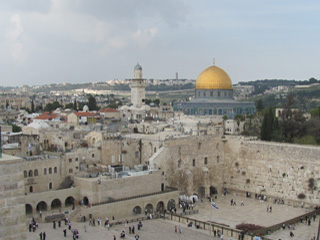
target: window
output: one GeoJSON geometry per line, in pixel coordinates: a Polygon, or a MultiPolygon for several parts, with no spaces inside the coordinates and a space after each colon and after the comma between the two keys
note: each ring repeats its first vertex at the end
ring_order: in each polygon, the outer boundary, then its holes
{"type": "Polygon", "coordinates": [[[49,174],[52,174],[52,168],[50,166],[49,170],[49,174]]]}
{"type": "Polygon", "coordinates": [[[69,169],[69,173],[73,173],[73,169],[69,169]]]}
{"type": "Polygon", "coordinates": [[[199,151],[200,150],[201,144],[199,141],[198,146],[199,151]]]}
{"type": "Polygon", "coordinates": [[[71,157],[70,159],[69,157],[69,163],[73,162],[72,161],[71,157]]]}
{"type": "Polygon", "coordinates": [[[195,159],[193,159],[192,162],[192,166],[195,167],[195,159]]]}
{"type": "Polygon", "coordinates": [[[36,168],[34,171],[34,175],[35,177],[38,176],[38,170],[36,168]]]}
{"type": "Polygon", "coordinates": [[[181,160],[178,160],[178,168],[182,167],[181,166],[181,160]]]}
{"type": "Polygon", "coordinates": [[[115,162],[115,158],[114,154],[111,158],[111,163],[114,164],[115,162]]]}
{"type": "Polygon", "coordinates": [[[204,164],[207,165],[208,163],[208,158],[206,156],[204,159],[204,164]]]}
{"type": "Polygon", "coordinates": [[[218,163],[220,158],[218,154],[217,159],[217,161],[218,163]]]}
{"type": "Polygon", "coordinates": [[[139,156],[139,152],[137,150],[135,153],[135,157],[138,158],[139,156]]]}
{"type": "Polygon", "coordinates": [[[156,146],[154,149],[154,153],[156,153],[157,149],[156,151],[156,146]]]}
{"type": "Polygon", "coordinates": [[[52,183],[50,181],[49,186],[49,190],[53,189],[52,188],[52,183]]]}
{"type": "Polygon", "coordinates": [[[75,158],[76,163],[79,159],[77,158],[75,158]]]}
{"type": "Polygon", "coordinates": [[[57,173],[57,167],[54,167],[54,173],[57,173]]]}
{"type": "Polygon", "coordinates": [[[28,175],[27,171],[24,171],[24,176],[26,179],[28,175]]]}
{"type": "Polygon", "coordinates": [[[28,173],[29,177],[33,177],[33,171],[31,170],[29,170],[29,175],[28,173]]]}
{"type": "Polygon", "coordinates": [[[44,175],[47,175],[47,169],[45,167],[44,171],[44,175]]]}
{"type": "Polygon", "coordinates": [[[33,191],[33,186],[30,186],[29,188],[29,192],[32,193],[33,191]]]}
{"type": "Polygon", "coordinates": [[[94,156],[96,155],[92,154],[92,158],[94,158],[94,156]]]}

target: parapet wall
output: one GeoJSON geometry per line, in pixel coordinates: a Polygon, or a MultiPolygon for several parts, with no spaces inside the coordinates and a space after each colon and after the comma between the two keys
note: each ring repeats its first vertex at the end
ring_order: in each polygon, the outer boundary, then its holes
{"type": "Polygon", "coordinates": [[[23,159],[6,155],[2,155],[2,158],[0,158],[0,221],[0,239],[27,239],[27,231],[25,223],[26,216],[25,216],[24,193],[23,164],[23,159]]]}
{"type": "Polygon", "coordinates": [[[226,167],[225,180],[225,187],[229,188],[274,196],[285,199],[298,200],[297,194],[303,193],[306,197],[303,201],[315,204],[319,204],[320,191],[320,180],[319,176],[320,168],[320,147],[315,147],[302,145],[290,144],[274,143],[259,141],[251,141],[243,138],[227,137],[227,141],[225,147],[225,161],[226,167]],[[313,187],[309,184],[313,180],[313,187]]]}

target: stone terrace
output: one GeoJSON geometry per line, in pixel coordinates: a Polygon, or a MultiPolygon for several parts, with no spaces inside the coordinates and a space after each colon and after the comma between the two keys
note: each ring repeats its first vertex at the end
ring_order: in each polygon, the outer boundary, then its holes
{"type": "MultiPolygon", "coordinates": [[[[306,208],[296,208],[291,206],[274,204],[270,202],[261,202],[257,200],[233,195],[230,194],[225,197],[219,196],[215,203],[219,206],[219,210],[212,208],[209,202],[197,203],[195,208],[199,210],[199,214],[192,215],[188,215],[188,217],[204,221],[210,221],[211,209],[212,211],[212,222],[221,223],[233,227],[240,223],[251,223],[264,226],[270,226],[301,215],[306,212],[306,208]],[[232,198],[237,201],[237,206],[230,206],[230,201],[232,198]],[[272,214],[266,211],[268,205],[273,207],[272,214]],[[245,206],[240,205],[241,201],[244,201],[245,206]]],[[[156,240],[171,239],[214,239],[207,230],[198,230],[194,228],[189,228],[184,224],[180,224],[183,227],[182,234],[174,233],[174,226],[179,226],[178,222],[160,219],[143,221],[144,226],[142,231],[137,231],[141,239],[152,239],[156,240]]],[[[73,222],[72,225],[80,231],[80,239],[113,239],[113,234],[119,239],[120,233],[124,228],[128,234],[128,228],[123,225],[116,225],[111,227],[109,232],[105,227],[88,227],[88,232],[84,234],[84,225],[89,223],[83,223],[73,222]]],[[[295,225],[296,230],[293,231],[295,235],[291,240],[309,240],[317,230],[319,218],[317,217],[316,221],[311,223],[311,226],[308,226],[304,223],[295,225]]],[[[61,228],[56,230],[52,229],[52,223],[40,223],[40,226],[36,233],[28,233],[28,239],[36,239],[41,231],[46,231],[48,239],[63,239],[63,233],[64,223],[61,228]]],[[[289,239],[289,230],[280,230],[270,235],[266,236],[269,239],[289,239]]],[[[134,235],[127,235],[126,239],[134,239],[134,235]]],[[[137,222],[128,224],[132,227],[133,223],[136,227],[137,222]]],[[[68,230],[68,237],[71,238],[71,234],[68,230]]],[[[133,216],[128,216],[129,220],[133,216]]],[[[229,237],[224,239],[230,239],[229,237]]]]}

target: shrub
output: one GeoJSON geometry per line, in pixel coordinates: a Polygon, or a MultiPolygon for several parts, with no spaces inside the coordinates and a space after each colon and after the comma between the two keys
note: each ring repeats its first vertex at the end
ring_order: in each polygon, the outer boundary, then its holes
{"type": "Polygon", "coordinates": [[[244,223],[236,225],[236,229],[238,229],[251,232],[252,231],[254,231],[262,228],[264,227],[257,225],[253,224],[249,224],[244,223]]]}
{"type": "Polygon", "coordinates": [[[298,199],[305,199],[306,197],[307,196],[303,193],[300,193],[297,195],[298,199]]]}

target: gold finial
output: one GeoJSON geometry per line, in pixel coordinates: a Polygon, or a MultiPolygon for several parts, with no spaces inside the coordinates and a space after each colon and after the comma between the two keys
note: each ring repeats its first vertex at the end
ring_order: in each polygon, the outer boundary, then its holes
{"type": "Polygon", "coordinates": [[[213,58],[213,65],[215,65],[215,58],[213,58]]]}

